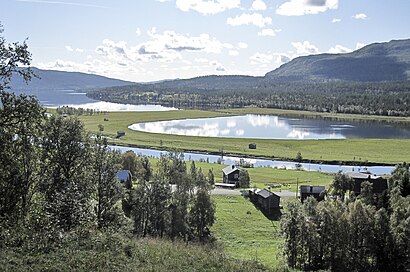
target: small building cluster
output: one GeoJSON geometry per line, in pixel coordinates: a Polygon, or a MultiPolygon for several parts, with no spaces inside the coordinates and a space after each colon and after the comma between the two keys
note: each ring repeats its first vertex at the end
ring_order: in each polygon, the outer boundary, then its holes
{"type": "Polygon", "coordinates": [[[357,196],[361,193],[361,187],[362,183],[366,181],[370,182],[373,186],[373,193],[377,194],[381,194],[382,193],[387,189],[388,189],[388,183],[386,179],[380,176],[370,174],[370,173],[353,172],[349,172],[345,174],[352,179],[354,183],[353,186],[353,190],[357,196]]]}
{"type": "Polygon", "coordinates": [[[266,189],[259,189],[253,188],[248,190],[248,194],[249,198],[255,205],[259,206],[262,210],[268,214],[272,214],[276,210],[280,209],[280,196],[266,189]]]}
{"type": "Polygon", "coordinates": [[[236,188],[237,187],[239,186],[239,178],[240,168],[239,168],[234,165],[230,166],[228,166],[222,169],[223,173],[223,183],[228,184],[234,184],[236,188]]]}
{"type": "Polygon", "coordinates": [[[325,186],[317,186],[301,185],[300,188],[300,199],[302,203],[309,197],[311,196],[315,198],[317,201],[321,201],[324,200],[324,195],[325,197],[326,191],[325,186]]]}

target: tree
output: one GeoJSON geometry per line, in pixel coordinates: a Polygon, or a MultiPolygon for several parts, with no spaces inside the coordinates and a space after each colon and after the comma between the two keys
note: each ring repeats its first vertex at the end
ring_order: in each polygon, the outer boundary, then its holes
{"type": "Polygon", "coordinates": [[[29,68],[25,69],[18,68],[19,65],[30,65],[31,57],[25,40],[22,44],[16,42],[9,45],[2,35],[3,31],[2,25],[0,23],[0,217],[7,217],[7,220],[17,221],[20,219],[24,223],[30,205],[30,201],[33,194],[33,189],[37,181],[38,161],[38,143],[41,132],[41,126],[44,116],[44,111],[35,98],[23,95],[17,96],[4,90],[8,88],[13,74],[21,75],[27,83],[33,74],[29,68]]]}
{"type": "Polygon", "coordinates": [[[83,124],[77,118],[65,118],[55,115],[47,120],[44,129],[44,137],[41,144],[42,148],[42,165],[41,174],[42,178],[40,186],[45,198],[47,213],[51,215],[51,219],[57,227],[63,230],[68,231],[75,227],[91,221],[94,214],[92,209],[91,200],[93,189],[93,185],[91,176],[92,170],[90,166],[89,159],[91,157],[89,141],[89,137],[84,132],[83,124]]]}
{"type": "Polygon", "coordinates": [[[34,74],[32,72],[30,68],[20,69],[17,67],[21,65],[25,66],[29,66],[31,62],[31,55],[28,50],[28,46],[25,41],[21,44],[17,42],[11,44],[7,43],[6,39],[2,35],[4,31],[3,27],[0,23],[0,92],[9,87],[13,73],[17,73],[18,75],[22,76],[25,81],[29,81],[34,74]]]}
{"type": "Polygon", "coordinates": [[[194,229],[194,233],[200,241],[204,241],[204,239],[210,235],[209,227],[212,226],[215,220],[215,206],[210,197],[209,192],[204,188],[200,188],[197,192],[193,202],[193,205],[189,213],[189,218],[190,226],[194,229]]]}
{"type": "Polygon", "coordinates": [[[93,195],[96,203],[95,209],[96,213],[97,225],[100,229],[114,226],[119,224],[120,215],[118,210],[115,206],[117,202],[121,199],[123,194],[121,186],[116,177],[116,170],[115,163],[116,161],[115,156],[119,156],[115,152],[109,150],[106,139],[100,134],[98,134],[93,145],[92,156],[93,159],[92,164],[93,175],[92,176],[94,182],[95,190],[93,195]]]}
{"type": "Polygon", "coordinates": [[[137,157],[134,151],[129,150],[122,154],[122,166],[124,170],[128,170],[131,172],[132,176],[134,176],[136,175],[137,167],[137,157]]]}
{"type": "Polygon", "coordinates": [[[250,177],[248,171],[243,169],[240,169],[239,176],[239,186],[242,188],[248,188],[250,185],[250,177]]]}
{"type": "Polygon", "coordinates": [[[353,182],[351,178],[339,171],[335,176],[333,181],[330,187],[332,188],[333,194],[339,197],[343,200],[344,200],[346,192],[350,190],[352,190],[353,182]]]}
{"type": "Polygon", "coordinates": [[[215,182],[214,175],[213,171],[210,169],[209,168],[207,179],[208,177],[208,182],[210,185],[214,185],[215,182]]]}

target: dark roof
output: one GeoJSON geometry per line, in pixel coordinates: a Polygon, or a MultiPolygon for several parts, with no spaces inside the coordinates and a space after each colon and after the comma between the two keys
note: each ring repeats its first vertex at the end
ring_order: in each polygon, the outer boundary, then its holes
{"type": "Polygon", "coordinates": [[[264,198],[267,198],[273,195],[279,197],[281,197],[277,195],[269,191],[270,190],[262,189],[264,190],[259,190],[259,191],[255,193],[258,195],[259,195],[264,198]]]}
{"type": "Polygon", "coordinates": [[[323,191],[325,190],[325,186],[313,186],[305,185],[301,185],[300,188],[300,192],[303,193],[310,193],[319,194],[323,191]]]}
{"type": "Polygon", "coordinates": [[[370,173],[353,172],[349,172],[345,174],[351,178],[356,179],[361,179],[366,180],[370,178],[372,180],[381,178],[380,176],[374,175],[373,175],[370,173]]]}
{"type": "Polygon", "coordinates": [[[233,172],[239,170],[237,171],[241,170],[234,165],[231,166],[228,166],[222,169],[222,171],[223,171],[225,175],[227,175],[233,172]]]}
{"type": "Polygon", "coordinates": [[[130,171],[128,170],[119,170],[116,174],[117,178],[121,181],[125,181],[130,177],[132,176],[130,171]]]}

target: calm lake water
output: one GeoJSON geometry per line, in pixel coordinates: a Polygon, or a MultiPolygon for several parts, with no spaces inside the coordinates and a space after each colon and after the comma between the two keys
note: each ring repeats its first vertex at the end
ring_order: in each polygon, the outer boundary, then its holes
{"type": "MultiPolygon", "coordinates": [[[[363,166],[354,166],[321,164],[305,163],[301,163],[301,169],[307,171],[314,171],[332,173],[336,173],[340,171],[345,172],[352,172],[369,171],[375,175],[391,174],[394,167],[390,166],[373,166],[369,167],[363,166]]],[[[222,163],[230,165],[237,163],[241,159],[240,157],[222,156],[193,153],[186,152],[184,155],[184,160],[207,161],[211,163],[216,163],[222,159],[222,163]]],[[[242,158],[245,161],[251,163],[255,167],[272,167],[284,169],[296,169],[296,163],[289,161],[282,161],[272,160],[256,159],[242,158]]],[[[119,146],[109,146],[113,149],[123,152],[130,150],[134,151],[137,154],[158,158],[163,154],[167,154],[167,151],[163,151],[151,149],[134,148],[119,146]]]]}
{"type": "Polygon", "coordinates": [[[410,126],[400,126],[379,122],[337,121],[322,119],[306,119],[290,118],[267,115],[245,115],[242,116],[192,119],[139,123],[133,124],[129,126],[130,129],[145,132],[171,134],[180,135],[214,137],[243,138],[278,139],[294,139],[298,140],[309,139],[334,139],[357,138],[407,139],[410,139],[410,126]]]}
{"type": "Polygon", "coordinates": [[[67,106],[77,108],[84,108],[97,110],[102,111],[157,111],[178,110],[175,108],[165,107],[158,105],[137,105],[114,103],[95,100],[87,97],[85,92],[81,92],[72,90],[32,90],[28,91],[13,91],[17,94],[24,93],[28,95],[32,95],[36,96],[42,105],[46,107],[55,108],[59,106],[67,106]]]}

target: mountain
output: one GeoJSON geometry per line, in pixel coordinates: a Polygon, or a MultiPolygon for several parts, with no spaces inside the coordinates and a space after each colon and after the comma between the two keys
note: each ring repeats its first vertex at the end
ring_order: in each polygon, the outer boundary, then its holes
{"type": "Polygon", "coordinates": [[[350,53],[342,54],[322,54],[299,57],[266,74],[265,77],[271,81],[287,82],[292,81],[330,81],[334,80],[347,81],[370,82],[393,81],[405,81],[410,79],[410,39],[404,40],[395,40],[385,43],[377,43],[371,44],[350,53]]]}
{"type": "Polygon", "coordinates": [[[114,86],[122,86],[136,83],[96,75],[77,72],[69,72],[50,70],[44,70],[32,67],[33,72],[40,78],[33,78],[27,85],[20,76],[13,76],[11,83],[11,87],[15,90],[38,89],[69,89],[76,90],[81,89],[100,88],[114,86]]]}

